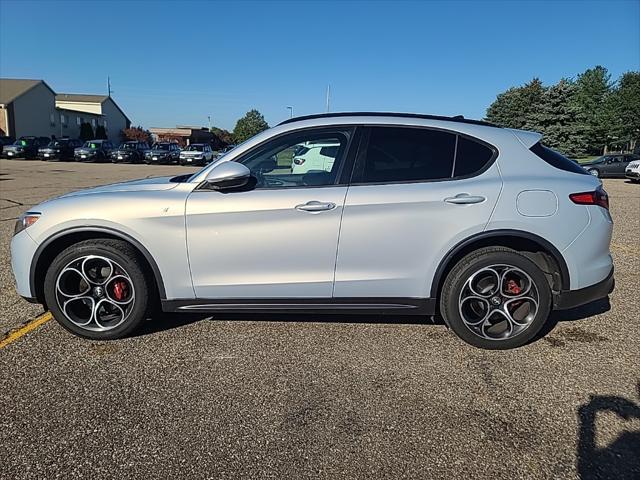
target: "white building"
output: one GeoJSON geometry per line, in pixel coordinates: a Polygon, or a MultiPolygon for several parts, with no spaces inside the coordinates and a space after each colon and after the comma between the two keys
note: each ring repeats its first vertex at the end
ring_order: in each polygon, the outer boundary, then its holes
{"type": "Polygon", "coordinates": [[[91,124],[94,132],[98,126],[104,126],[109,141],[119,143],[121,130],[129,127],[131,123],[129,119],[111,97],[99,95],[57,94],[43,80],[23,79],[0,79],[0,135],[9,135],[17,138],[21,136],[39,136],[80,138],[80,124],[84,122],[91,124]]]}

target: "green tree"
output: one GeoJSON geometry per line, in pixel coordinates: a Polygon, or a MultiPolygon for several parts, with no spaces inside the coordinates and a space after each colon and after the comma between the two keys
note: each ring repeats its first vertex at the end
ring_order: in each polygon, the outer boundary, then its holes
{"type": "Polygon", "coordinates": [[[90,140],[95,138],[94,135],[93,129],[90,123],[84,122],[82,122],[80,126],[80,138],[84,141],[90,140]]]}
{"type": "Polygon", "coordinates": [[[576,84],[569,79],[561,79],[559,83],[546,89],[541,106],[537,112],[531,117],[532,129],[538,131],[544,135],[544,141],[545,145],[571,157],[579,157],[585,155],[587,148],[587,139],[585,129],[575,122],[577,111],[574,99],[576,92],[576,84]]]}
{"type": "Polygon", "coordinates": [[[269,128],[269,127],[263,116],[259,111],[253,109],[248,112],[237,122],[233,132],[233,135],[236,142],[240,143],[269,128]]]}
{"type": "Polygon", "coordinates": [[[107,136],[106,131],[103,125],[98,125],[96,128],[95,134],[95,138],[98,139],[107,139],[107,136]]]}
{"type": "Polygon", "coordinates": [[[609,98],[609,115],[611,122],[611,127],[609,130],[609,137],[628,144],[630,150],[634,150],[640,139],[640,72],[631,71],[622,75],[609,98]]]}
{"type": "Polygon", "coordinates": [[[611,124],[608,98],[612,90],[612,83],[607,69],[601,66],[597,66],[592,69],[588,69],[577,77],[575,94],[572,100],[576,109],[576,117],[575,122],[583,128],[587,136],[587,150],[589,154],[601,154],[607,141],[607,134],[611,124]]]}
{"type": "Polygon", "coordinates": [[[496,99],[489,107],[485,118],[488,121],[507,128],[526,129],[531,129],[535,124],[534,117],[542,104],[545,89],[541,81],[537,78],[535,78],[523,86],[510,88],[505,92],[498,95],[496,99]]]}

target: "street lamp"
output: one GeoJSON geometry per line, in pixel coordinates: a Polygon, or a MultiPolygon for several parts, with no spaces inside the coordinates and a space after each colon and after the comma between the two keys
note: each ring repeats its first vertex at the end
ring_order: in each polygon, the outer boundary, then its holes
{"type": "Polygon", "coordinates": [[[290,118],[293,118],[293,108],[294,107],[290,106],[285,107],[288,109],[290,114],[290,118]]]}

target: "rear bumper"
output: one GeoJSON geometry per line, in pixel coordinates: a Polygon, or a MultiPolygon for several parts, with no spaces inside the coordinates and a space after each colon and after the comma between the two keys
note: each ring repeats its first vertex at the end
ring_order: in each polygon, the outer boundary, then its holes
{"type": "Polygon", "coordinates": [[[559,310],[564,310],[573,308],[607,297],[613,291],[615,286],[614,273],[613,267],[607,277],[603,280],[593,285],[577,290],[565,290],[554,296],[554,309],[559,310]]]}

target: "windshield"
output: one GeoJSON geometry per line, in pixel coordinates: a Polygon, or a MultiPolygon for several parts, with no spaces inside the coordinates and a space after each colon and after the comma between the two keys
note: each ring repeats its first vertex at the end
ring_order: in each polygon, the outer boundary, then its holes
{"type": "Polygon", "coordinates": [[[153,148],[155,150],[169,150],[169,148],[170,144],[155,144],[153,148]]]}
{"type": "Polygon", "coordinates": [[[51,141],[48,145],[48,147],[60,147],[65,146],[68,144],[68,140],[53,140],[55,141],[51,141]]]}
{"type": "Polygon", "coordinates": [[[123,149],[135,150],[137,147],[137,143],[124,143],[122,144],[121,144],[120,148],[123,149]]]}
{"type": "Polygon", "coordinates": [[[92,142],[85,142],[83,146],[83,148],[97,149],[100,148],[100,143],[92,142]]]}
{"type": "Polygon", "coordinates": [[[32,139],[20,139],[15,141],[14,145],[21,146],[27,146],[33,144],[34,140],[32,139]]]}
{"type": "Polygon", "coordinates": [[[189,151],[197,151],[201,152],[204,150],[204,146],[202,145],[189,145],[186,150],[189,151]]]}

